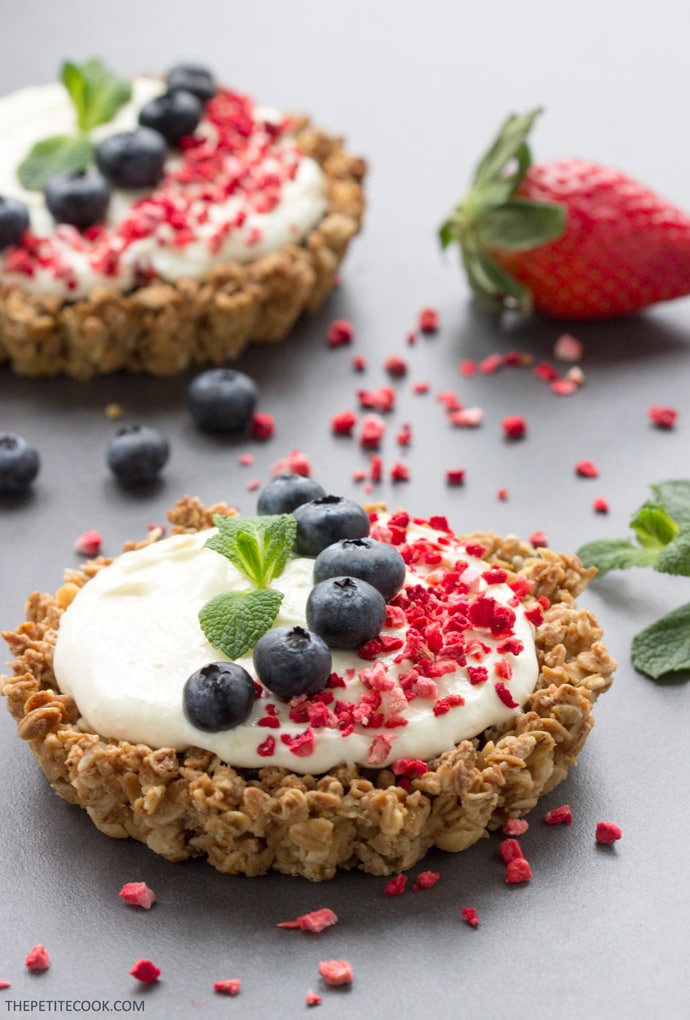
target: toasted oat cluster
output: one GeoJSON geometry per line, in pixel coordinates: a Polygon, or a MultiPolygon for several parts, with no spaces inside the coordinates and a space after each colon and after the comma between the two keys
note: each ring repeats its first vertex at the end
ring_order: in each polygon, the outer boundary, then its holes
{"type": "MultiPolygon", "coordinates": [[[[21,737],[28,742],[57,794],[85,808],[98,828],[111,837],[135,837],[172,862],[202,856],[224,873],[260,875],[272,869],[316,881],[332,878],[339,869],[359,869],[377,875],[395,874],[413,866],[432,847],[458,853],[510,819],[522,816],[561,781],[576,761],[593,723],[593,702],[610,686],[615,664],[601,640],[603,634],[592,614],[578,607],[575,600],[593,575],[575,557],[532,546],[515,538],[482,533],[467,537],[484,548],[484,561],[530,583],[532,594],[549,605],[535,631],[539,674],[532,696],[511,721],[451,747],[421,767],[412,761],[409,769],[339,766],[322,775],[299,774],[283,768],[240,769],[195,746],[182,751],[106,739],[81,727],[79,705],[58,689],[52,667],[52,655],[62,614],[79,590],[111,561],[100,557],[69,573],[56,595],[33,594],[28,600],[26,621],[4,636],[15,658],[10,676],[2,677],[2,690],[21,737]]],[[[232,512],[222,504],[206,509],[197,499],[185,498],[169,513],[176,533],[210,528],[214,514],[232,512]]]]}

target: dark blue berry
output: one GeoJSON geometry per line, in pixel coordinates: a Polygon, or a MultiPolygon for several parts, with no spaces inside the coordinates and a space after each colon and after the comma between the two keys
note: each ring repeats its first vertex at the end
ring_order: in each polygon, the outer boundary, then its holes
{"type": "Polygon", "coordinates": [[[186,718],[197,728],[206,732],[217,732],[233,728],[246,720],[250,713],[256,697],[255,685],[249,673],[236,663],[220,661],[208,664],[195,671],[186,681],[183,691],[183,708],[186,718]]]}
{"type": "Polygon", "coordinates": [[[385,601],[389,601],[403,586],[406,574],[406,565],[399,551],[392,545],[369,538],[343,539],[328,546],[317,556],[314,566],[314,581],[317,583],[331,577],[347,575],[361,578],[376,588],[382,595],[385,601]]]}
{"type": "Polygon", "coordinates": [[[184,63],[175,66],[168,71],[166,77],[166,83],[168,91],[174,91],[180,89],[190,92],[204,103],[214,96],[217,92],[212,73],[204,66],[192,63],[184,63]]]}
{"type": "Polygon", "coordinates": [[[167,439],[156,429],[146,426],[133,425],[120,429],[110,442],[107,453],[107,465],[123,485],[134,485],[154,481],[169,458],[169,445],[167,439]]]}
{"type": "Polygon", "coordinates": [[[0,251],[4,248],[19,242],[23,234],[29,226],[29,215],[27,207],[16,198],[0,196],[0,251]]]}
{"type": "Polygon", "coordinates": [[[158,184],[163,175],[167,150],[166,141],[160,133],[147,127],[139,127],[131,131],[114,134],[103,140],[96,148],[96,161],[99,171],[116,187],[127,189],[151,188],[158,184]]]}
{"type": "Polygon", "coordinates": [[[253,653],[253,663],[260,681],[273,693],[286,700],[302,694],[310,695],[324,688],[332,669],[332,657],[326,642],[318,635],[298,626],[285,626],[269,630],[258,640],[253,653]]]}
{"type": "Polygon", "coordinates": [[[109,204],[111,190],[108,182],[100,173],[81,171],[59,174],[50,179],[46,185],[44,192],[46,204],[56,222],[69,224],[82,230],[96,223],[104,218],[109,204]]]}
{"type": "Polygon", "coordinates": [[[167,92],[151,100],[142,107],[138,118],[141,125],[157,131],[162,135],[170,146],[176,147],[182,138],[193,134],[200,121],[203,109],[201,101],[190,92],[181,89],[171,92],[167,92]]]}
{"type": "Polygon", "coordinates": [[[189,412],[197,425],[206,431],[223,433],[244,431],[251,421],[258,397],[258,390],[253,380],[245,374],[226,367],[205,370],[192,381],[187,390],[187,404],[189,412]]]}
{"type": "Polygon", "coordinates": [[[38,473],[40,466],[40,458],[35,448],[21,435],[9,432],[0,433],[0,495],[20,494],[28,490],[38,473]]]}
{"type": "Polygon", "coordinates": [[[332,495],[326,495],[300,505],[293,511],[297,522],[297,530],[295,542],[295,551],[300,555],[316,557],[325,547],[343,538],[365,538],[370,532],[370,522],[366,511],[358,504],[346,498],[332,495]]]}
{"type": "Polygon", "coordinates": [[[322,486],[309,477],[297,474],[283,474],[276,477],[262,490],[257,502],[257,514],[262,515],[274,515],[290,513],[300,505],[326,495],[325,491],[322,486]]]}
{"type": "Polygon", "coordinates": [[[308,627],[323,638],[329,647],[340,649],[353,649],[377,636],[385,622],[386,606],[383,597],[377,589],[360,578],[342,576],[324,580],[313,587],[307,600],[306,615],[308,627]]]}

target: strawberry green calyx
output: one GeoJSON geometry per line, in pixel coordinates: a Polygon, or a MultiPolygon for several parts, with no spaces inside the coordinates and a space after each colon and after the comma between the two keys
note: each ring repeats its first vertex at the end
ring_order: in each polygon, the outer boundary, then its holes
{"type": "Polygon", "coordinates": [[[531,164],[531,156],[527,141],[530,130],[541,109],[536,109],[528,113],[508,116],[495,140],[478,165],[470,191],[440,227],[439,236],[443,249],[454,243],[459,245],[469,284],[480,304],[488,310],[499,311],[509,306],[515,307],[524,312],[530,311],[532,303],[529,290],[501,267],[494,257],[493,251],[528,251],[560,238],[565,233],[567,213],[564,205],[557,203],[539,202],[519,196],[519,188],[531,164]]]}

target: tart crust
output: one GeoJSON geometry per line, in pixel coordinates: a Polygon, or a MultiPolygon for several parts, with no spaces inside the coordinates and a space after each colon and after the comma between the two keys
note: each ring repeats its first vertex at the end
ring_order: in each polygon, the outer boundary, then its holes
{"type": "MultiPolygon", "coordinates": [[[[430,771],[402,786],[390,770],[343,766],[322,775],[301,775],[276,767],[239,771],[198,747],[183,752],[102,738],[79,728],[79,710],[73,699],[58,691],[51,664],[60,617],[80,587],[112,560],[100,557],[66,573],[65,582],[55,595],[33,593],[27,601],[26,621],[3,635],[15,657],[11,675],[0,678],[0,689],[17,724],[19,736],[27,741],[55,791],[67,801],[85,808],[97,829],[115,838],[134,837],[171,862],[204,856],[219,872],[257,876],[272,869],[316,881],[333,878],[338,869],[359,869],[377,876],[408,870],[433,846],[452,853],[465,849],[512,817],[524,815],[563,779],[576,761],[594,721],[592,709],[597,697],[609,688],[616,664],[601,641],[602,632],[592,614],[574,602],[595,571],[584,569],[577,557],[534,548],[515,537],[477,533],[467,537],[486,546],[485,560],[534,581],[533,595],[551,600],[535,636],[540,670],[533,696],[510,723],[459,743],[428,763],[430,771]]],[[[224,503],[205,508],[198,500],[185,496],[169,514],[175,533],[211,527],[213,513],[234,513],[224,503]]],[[[127,543],[130,549],[157,539],[155,532],[143,543],[127,543]]]]}
{"type": "Polygon", "coordinates": [[[326,214],[299,244],[290,245],[245,264],[233,262],[218,266],[201,280],[182,278],[174,282],[154,282],[124,294],[102,287],[94,289],[88,298],[69,303],[54,297],[32,296],[14,286],[0,285],[0,362],[7,361],[17,374],[28,376],[52,376],[63,374],[82,380],[121,370],[168,377],[198,365],[218,365],[238,356],[250,342],[276,342],[285,338],[301,313],[317,311],[334,286],[335,275],[351,241],[361,228],[365,205],[363,185],[367,164],[360,158],[346,154],[342,140],[312,127],[306,118],[294,118],[297,146],[320,165],[326,177],[326,214]]]}

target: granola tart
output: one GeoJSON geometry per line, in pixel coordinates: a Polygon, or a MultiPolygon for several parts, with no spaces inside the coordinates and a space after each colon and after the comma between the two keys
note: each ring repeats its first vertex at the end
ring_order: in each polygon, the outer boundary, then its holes
{"type": "MultiPolygon", "coordinates": [[[[378,876],[410,869],[433,846],[452,853],[464,850],[511,818],[522,816],[561,781],[575,763],[593,724],[593,703],[611,684],[615,663],[602,642],[602,632],[591,613],[578,607],[575,600],[595,571],[584,569],[577,557],[535,548],[513,536],[501,537],[489,532],[456,537],[448,530],[446,539],[465,543],[494,583],[503,578],[533,621],[536,682],[523,704],[505,715],[503,720],[423,761],[409,758],[337,765],[309,773],[309,757],[294,757],[295,768],[267,764],[256,768],[234,766],[203,746],[176,748],[103,737],[85,727],[79,705],[57,686],[52,657],[64,613],[81,591],[115,561],[101,556],[68,573],[56,595],[34,593],[27,602],[26,621],[4,636],[15,658],[1,688],[22,739],[27,741],[54,790],[67,801],[85,808],[97,828],[112,838],[133,837],[172,862],[204,856],[219,872],[257,876],[272,870],[317,881],[333,878],[339,869],[359,869],[378,876]]],[[[173,536],[194,536],[233,511],[222,503],[207,509],[198,500],[186,497],[169,513],[173,536]]],[[[138,556],[160,541],[155,534],[142,543],[127,543],[138,556]]],[[[385,519],[378,532],[404,524],[406,514],[385,519]]],[[[377,665],[376,648],[362,664],[372,676],[377,665]]],[[[443,719],[463,708],[443,706],[443,719]]],[[[443,519],[431,519],[435,528],[448,528],[443,519]]]]}
{"type": "MultiPolygon", "coordinates": [[[[97,223],[80,229],[49,216],[41,195],[20,187],[15,169],[31,144],[48,134],[70,133],[73,116],[66,93],[57,84],[20,90],[0,100],[0,125],[5,139],[0,177],[0,196],[20,199],[31,211],[29,226],[17,241],[0,250],[0,359],[20,375],[34,376],[66,375],[82,380],[121,370],[169,376],[195,366],[223,364],[253,342],[273,343],[284,339],[302,313],[317,311],[331,291],[340,265],[363,220],[365,161],[346,152],[342,139],[315,127],[306,116],[287,117],[257,105],[246,95],[222,87],[206,102],[198,128],[168,151],[163,178],[146,192],[113,186],[107,216],[97,223]]],[[[162,79],[139,77],[132,80],[133,97],[107,125],[94,129],[94,141],[136,127],[141,106],[165,89],[162,79]]]]}

